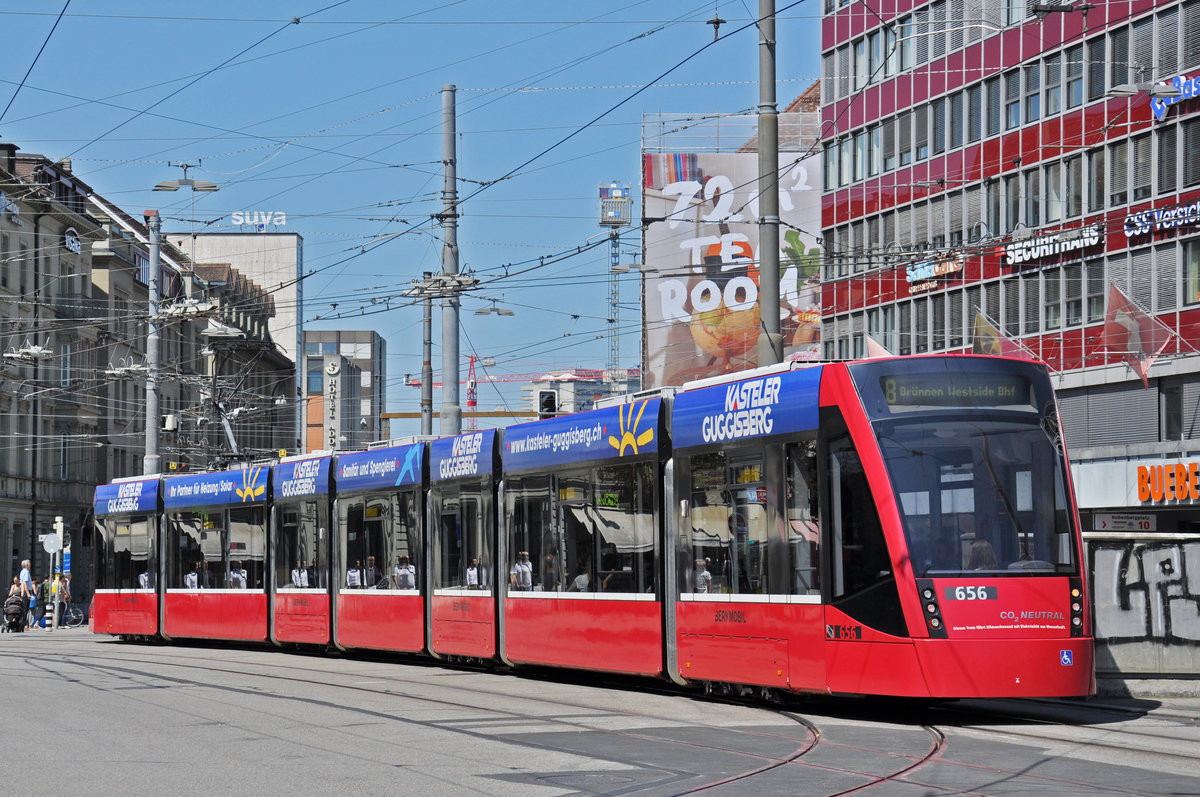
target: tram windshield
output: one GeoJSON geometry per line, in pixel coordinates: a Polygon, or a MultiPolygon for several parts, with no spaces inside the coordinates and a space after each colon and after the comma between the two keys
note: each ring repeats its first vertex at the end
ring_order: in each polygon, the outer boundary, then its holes
{"type": "Polygon", "coordinates": [[[916,576],[947,576],[983,572],[1016,575],[1063,575],[1077,573],[1074,536],[1055,406],[1046,373],[1033,364],[977,358],[932,358],[928,361],[909,362],[902,372],[893,361],[852,368],[873,425],[899,506],[912,565],[916,576]]]}

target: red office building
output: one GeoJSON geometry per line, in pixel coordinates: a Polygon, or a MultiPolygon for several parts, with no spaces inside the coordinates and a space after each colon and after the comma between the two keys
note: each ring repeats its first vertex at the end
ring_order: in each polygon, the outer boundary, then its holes
{"type": "Polygon", "coordinates": [[[1094,588],[1098,668],[1116,673],[1199,674],[1195,648],[1200,639],[1200,378],[1200,97],[1200,0],[1043,3],[970,0],[823,0],[822,41],[823,242],[822,341],[826,359],[867,357],[869,340],[895,354],[984,351],[1039,357],[1052,368],[1085,533],[1094,588]]]}

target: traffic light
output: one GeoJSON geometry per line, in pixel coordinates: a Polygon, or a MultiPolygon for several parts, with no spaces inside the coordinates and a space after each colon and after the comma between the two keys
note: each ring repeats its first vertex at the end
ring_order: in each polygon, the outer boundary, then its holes
{"type": "Polygon", "coordinates": [[[543,419],[555,417],[558,413],[558,391],[554,389],[544,389],[538,391],[537,407],[539,419],[543,419]]]}

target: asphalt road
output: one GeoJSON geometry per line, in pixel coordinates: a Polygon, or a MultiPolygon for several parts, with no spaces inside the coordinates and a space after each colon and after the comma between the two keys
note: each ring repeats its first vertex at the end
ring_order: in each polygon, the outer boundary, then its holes
{"type": "Polygon", "coordinates": [[[976,701],[927,706],[910,702],[820,698],[779,705],[732,702],[673,692],[654,682],[603,683],[588,676],[536,673],[526,676],[447,668],[415,660],[306,655],[225,645],[129,645],[78,630],[0,635],[0,682],[7,728],[0,770],[8,794],[142,794],[705,795],[1200,794],[1200,701],[976,701]]]}

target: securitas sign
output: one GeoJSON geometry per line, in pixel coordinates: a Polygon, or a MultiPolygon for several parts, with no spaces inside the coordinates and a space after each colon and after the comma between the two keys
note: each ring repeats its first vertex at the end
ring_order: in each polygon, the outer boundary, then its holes
{"type": "Polygon", "coordinates": [[[172,477],[164,480],[164,507],[168,509],[213,505],[255,503],[265,501],[269,470],[265,467],[252,467],[241,470],[172,477]]]}
{"type": "Polygon", "coordinates": [[[771,436],[817,428],[817,397],[822,367],[814,367],[681,393],[675,396],[672,427],[674,445],[680,448],[771,436]]]}
{"type": "Polygon", "coordinates": [[[656,453],[658,449],[658,425],[662,399],[654,398],[628,404],[532,422],[510,427],[506,430],[504,465],[506,472],[620,457],[635,457],[656,453]]]}
{"type": "Polygon", "coordinates": [[[1093,225],[1059,232],[1012,243],[1005,247],[1008,265],[1017,265],[1027,262],[1068,253],[1096,246],[1102,242],[1100,230],[1093,225]]]}
{"type": "Polygon", "coordinates": [[[423,480],[423,443],[414,443],[407,445],[339,455],[336,460],[335,473],[336,484],[339,492],[420,484],[423,480]]]}
{"type": "Polygon", "coordinates": [[[325,494],[329,493],[329,475],[331,463],[331,457],[321,457],[277,464],[273,469],[273,494],[276,499],[284,499],[325,494]]]}
{"type": "Polygon", "coordinates": [[[99,485],[95,490],[93,510],[95,515],[116,514],[129,514],[155,511],[157,507],[158,491],[158,478],[99,485]]]}
{"type": "Polygon", "coordinates": [[[1128,215],[1124,224],[1124,231],[1127,238],[1131,238],[1157,231],[1171,229],[1200,222],[1200,202],[1195,202],[1187,205],[1147,210],[1128,215]]]}
{"type": "Polygon", "coordinates": [[[495,447],[495,430],[485,430],[436,440],[430,443],[430,477],[431,481],[473,477],[490,474],[493,469],[493,458],[495,447]]]}

